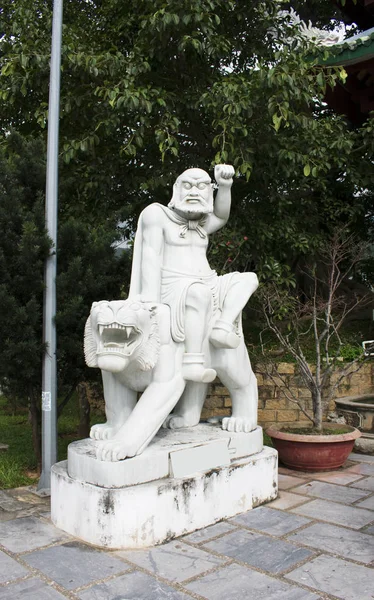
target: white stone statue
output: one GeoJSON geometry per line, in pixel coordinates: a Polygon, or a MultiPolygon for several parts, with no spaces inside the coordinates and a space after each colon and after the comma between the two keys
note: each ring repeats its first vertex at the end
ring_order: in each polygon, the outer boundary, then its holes
{"type": "Polygon", "coordinates": [[[129,300],[94,303],[85,330],[85,352],[87,365],[102,369],[107,422],[91,429],[90,437],[99,441],[96,455],[102,460],[115,461],[140,454],[162,426],[174,429],[198,424],[209,384],[217,375],[229,391],[232,399],[232,416],[223,419],[222,428],[234,432],[250,432],[257,426],[257,383],[251,367],[242,332],[241,311],[259,284],[255,273],[231,273],[219,277],[210,267],[206,255],[209,235],[226,225],[230,211],[233,167],[219,164],[215,169],[215,178],[219,188],[214,202],[212,181],[207,173],[200,169],[189,169],[177,178],[170,205],[151,204],[140,215],[135,241],[129,300]],[[137,403],[137,391],[143,393],[137,403]]]}

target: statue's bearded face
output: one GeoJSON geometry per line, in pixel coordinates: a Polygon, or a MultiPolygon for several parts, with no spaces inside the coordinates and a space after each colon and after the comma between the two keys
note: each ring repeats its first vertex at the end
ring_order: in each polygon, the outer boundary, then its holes
{"type": "Polygon", "coordinates": [[[200,169],[189,169],[178,177],[174,185],[173,197],[169,204],[169,208],[173,208],[186,215],[186,217],[195,218],[201,215],[208,214],[213,212],[213,187],[209,175],[204,171],[200,169]]]}

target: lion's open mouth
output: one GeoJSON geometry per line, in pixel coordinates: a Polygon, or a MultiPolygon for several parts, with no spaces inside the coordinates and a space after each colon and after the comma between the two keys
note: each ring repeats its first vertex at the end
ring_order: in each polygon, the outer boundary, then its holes
{"type": "Polygon", "coordinates": [[[116,322],[109,324],[98,324],[98,328],[100,341],[97,354],[104,353],[118,353],[126,355],[130,355],[138,344],[141,339],[141,331],[133,325],[123,325],[116,322]]]}

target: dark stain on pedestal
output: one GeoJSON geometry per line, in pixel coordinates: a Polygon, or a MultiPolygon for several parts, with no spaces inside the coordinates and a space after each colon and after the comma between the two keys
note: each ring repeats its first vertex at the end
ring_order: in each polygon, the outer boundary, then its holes
{"type": "Polygon", "coordinates": [[[105,515],[106,514],[114,513],[114,499],[111,490],[108,490],[100,501],[99,505],[105,515]]]}

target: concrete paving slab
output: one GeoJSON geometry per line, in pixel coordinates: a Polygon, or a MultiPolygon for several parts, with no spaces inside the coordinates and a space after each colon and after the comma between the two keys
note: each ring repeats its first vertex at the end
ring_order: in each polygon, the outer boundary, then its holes
{"type": "Polygon", "coordinates": [[[306,482],[307,480],[292,476],[279,473],[278,476],[278,488],[281,490],[286,490],[297,486],[301,484],[306,482]]]}
{"type": "Polygon", "coordinates": [[[42,505],[47,506],[49,502],[49,497],[39,495],[36,491],[36,486],[24,486],[22,487],[14,488],[7,491],[8,494],[12,497],[23,503],[38,505],[42,505]]]}
{"type": "Polygon", "coordinates": [[[374,463],[374,456],[372,455],[368,455],[356,453],[351,453],[348,458],[349,460],[367,463],[374,463]]]}
{"type": "Polygon", "coordinates": [[[374,476],[374,464],[359,463],[347,469],[350,471],[350,472],[363,475],[374,476]]]}
{"type": "Polygon", "coordinates": [[[309,547],[339,555],[345,558],[369,564],[374,560],[374,537],[367,534],[324,523],[317,523],[298,532],[288,535],[287,539],[293,542],[300,543],[309,547]]]}
{"type": "Polygon", "coordinates": [[[201,574],[225,562],[223,559],[216,557],[201,549],[192,547],[177,541],[176,541],[145,550],[121,551],[114,553],[117,555],[149,571],[153,574],[158,575],[170,581],[177,582],[181,582],[201,574]]]}
{"type": "Polygon", "coordinates": [[[306,496],[302,496],[291,492],[284,491],[280,491],[277,499],[267,504],[267,507],[280,509],[285,510],[304,503],[310,501],[310,498],[306,496]]]}
{"type": "Polygon", "coordinates": [[[33,552],[23,556],[23,560],[66,589],[71,590],[110,576],[128,571],[130,567],[112,554],[102,552],[84,544],[74,541],[60,546],[56,546],[33,552]]]}
{"type": "Polygon", "coordinates": [[[20,502],[15,498],[6,492],[2,490],[0,490],[0,508],[5,511],[15,511],[13,512],[20,510],[24,508],[24,504],[20,502]]]}
{"type": "Polygon", "coordinates": [[[26,576],[31,573],[21,565],[15,560],[4,552],[0,551],[0,583],[3,584],[7,583],[15,579],[26,576]]]}
{"type": "Polygon", "coordinates": [[[366,528],[364,531],[364,533],[370,534],[374,535],[374,526],[373,526],[366,528]]]}
{"type": "Polygon", "coordinates": [[[351,484],[351,487],[369,490],[374,492],[374,477],[368,477],[361,479],[351,484]]]}
{"type": "Polygon", "coordinates": [[[101,583],[79,593],[77,595],[80,600],[191,600],[191,596],[176,590],[164,583],[147,574],[138,571],[117,577],[105,583],[101,583]]]}
{"type": "Polygon", "coordinates": [[[312,557],[313,553],[309,551],[284,541],[272,538],[258,533],[254,533],[244,530],[238,530],[219,539],[205,544],[204,547],[229,557],[246,563],[253,567],[255,567],[271,573],[279,574],[289,569],[294,565],[308,558],[312,557]]]}
{"type": "Polygon", "coordinates": [[[20,598],[24,598],[26,600],[66,600],[66,597],[49,585],[37,578],[32,578],[17,583],[11,584],[5,587],[0,587],[0,600],[20,600],[20,598]]]}
{"type": "Polygon", "coordinates": [[[220,535],[232,532],[232,531],[237,529],[237,527],[229,523],[225,522],[220,522],[218,523],[185,536],[182,539],[192,543],[197,544],[205,542],[220,535]]]}
{"type": "Polygon", "coordinates": [[[2,524],[0,532],[0,542],[4,547],[12,552],[18,553],[32,550],[44,546],[69,539],[68,535],[51,525],[42,521],[35,517],[24,517],[5,522],[2,524]]]}
{"type": "Polygon", "coordinates": [[[361,475],[346,471],[333,471],[329,472],[313,474],[313,480],[323,481],[342,485],[346,485],[358,480],[361,475]]]}
{"type": "Polygon", "coordinates": [[[247,599],[266,600],[319,600],[320,596],[300,588],[289,585],[286,583],[240,565],[231,564],[186,585],[187,589],[209,600],[216,600],[220,599],[229,600],[247,599]]]}
{"type": "Polygon", "coordinates": [[[362,501],[357,503],[356,506],[362,508],[370,509],[370,510],[374,511],[374,495],[372,495],[372,496],[362,501]]]}
{"type": "Polygon", "coordinates": [[[263,506],[252,510],[232,518],[230,522],[245,526],[251,529],[276,536],[281,536],[309,523],[309,520],[301,517],[297,517],[292,514],[269,508],[263,506]]]}
{"type": "Polygon", "coordinates": [[[287,579],[306,585],[344,600],[373,600],[373,580],[374,573],[372,569],[329,556],[324,555],[318,557],[293,571],[286,576],[287,579]]]}
{"type": "Polygon", "coordinates": [[[366,509],[343,505],[328,501],[317,499],[298,507],[291,509],[291,512],[314,519],[326,521],[334,524],[346,526],[353,529],[360,529],[373,521],[373,512],[366,509]]]}
{"type": "Polygon", "coordinates": [[[311,481],[294,489],[294,492],[337,502],[345,504],[351,504],[368,496],[370,492],[330,483],[319,481],[311,481]]]}

